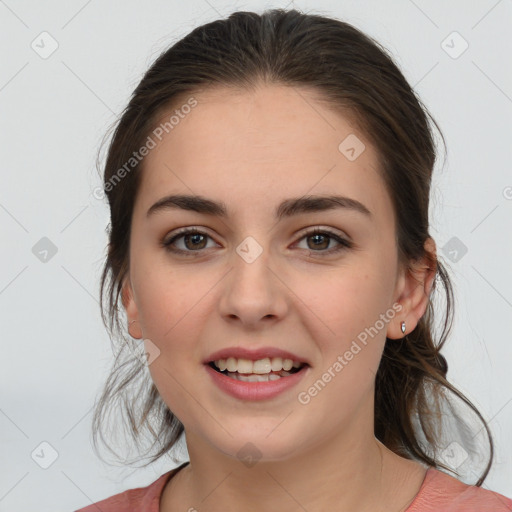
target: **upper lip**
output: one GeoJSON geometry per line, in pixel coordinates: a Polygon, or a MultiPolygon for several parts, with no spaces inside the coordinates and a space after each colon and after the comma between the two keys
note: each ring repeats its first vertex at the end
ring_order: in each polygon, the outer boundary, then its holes
{"type": "Polygon", "coordinates": [[[246,359],[254,361],[267,358],[279,357],[283,359],[290,359],[293,361],[303,363],[310,365],[310,364],[306,359],[291,352],[274,347],[261,347],[257,349],[249,349],[241,347],[231,347],[229,348],[222,349],[211,354],[202,362],[205,364],[222,359],[226,359],[230,357],[233,357],[237,359],[246,359]]]}

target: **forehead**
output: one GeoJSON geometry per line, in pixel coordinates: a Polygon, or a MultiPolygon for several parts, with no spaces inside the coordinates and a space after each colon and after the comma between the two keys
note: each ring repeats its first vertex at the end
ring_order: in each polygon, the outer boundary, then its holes
{"type": "Polygon", "coordinates": [[[166,194],[177,193],[198,194],[215,198],[233,206],[233,211],[261,208],[261,197],[272,207],[285,197],[337,193],[354,198],[364,204],[377,215],[392,215],[391,204],[379,172],[378,154],[370,142],[347,117],[327,107],[312,90],[278,85],[258,86],[254,91],[217,88],[198,92],[188,97],[184,96],[159,118],[164,122],[192,96],[198,102],[193,108],[185,109],[169,132],[164,134],[144,159],[141,184],[137,200],[145,209],[166,194]]]}

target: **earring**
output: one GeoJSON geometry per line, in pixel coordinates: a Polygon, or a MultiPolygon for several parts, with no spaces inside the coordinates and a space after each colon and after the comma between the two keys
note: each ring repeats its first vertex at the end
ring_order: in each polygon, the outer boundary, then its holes
{"type": "Polygon", "coordinates": [[[401,324],[401,329],[402,333],[405,333],[406,329],[406,325],[404,321],[402,321],[401,324]]]}

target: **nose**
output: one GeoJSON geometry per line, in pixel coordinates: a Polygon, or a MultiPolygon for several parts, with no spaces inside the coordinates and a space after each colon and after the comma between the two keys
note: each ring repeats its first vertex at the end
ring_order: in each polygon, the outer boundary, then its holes
{"type": "Polygon", "coordinates": [[[245,257],[243,250],[234,254],[232,259],[233,265],[227,276],[222,282],[223,287],[219,306],[220,314],[228,321],[241,323],[245,328],[257,329],[259,325],[265,319],[265,326],[270,320],[277,321],[284,317],[288,306],[286,296],[287,287],[283,283],[276,266],[268,256],[268,251],[264,250],[254,259],[245,257]]]}

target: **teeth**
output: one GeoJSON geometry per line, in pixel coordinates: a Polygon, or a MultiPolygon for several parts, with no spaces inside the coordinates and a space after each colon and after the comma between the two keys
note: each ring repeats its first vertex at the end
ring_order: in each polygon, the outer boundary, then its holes
{"type": "Polygon", "coordinates": [[[294,361],[290,359],[285,359],[278,357],[261,359],[253,362],[253,361],[246,359],[237,359],[233,357],[214,361],[214,363],[220,371],[226,370],[232,373],[238,372],[238,374],[257,374],[261,375],[270,374],[271,371],[278,372],[282,370],[288,371],[292,369],[301,367],[302,363],[294,361]]]}
{"type": "Polygon", "coordinates": [[[226,374],[233,379],[248,382],[265,382],[277,380],[281,378],[292,374],[283,370],[277,374],[272,373],[265,375],[260,375],[254,374],[248,375],[244,375],[234,372],[235,373],[229,372],[226,374]]]}

